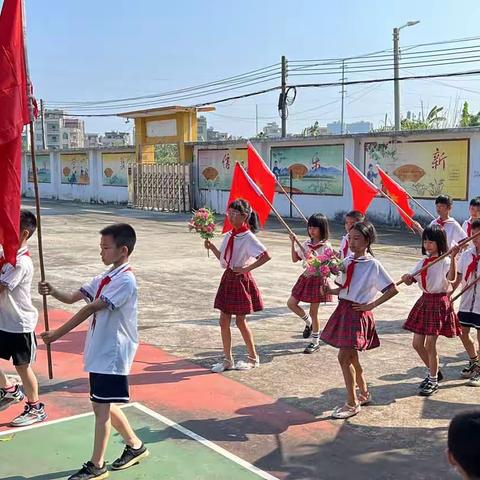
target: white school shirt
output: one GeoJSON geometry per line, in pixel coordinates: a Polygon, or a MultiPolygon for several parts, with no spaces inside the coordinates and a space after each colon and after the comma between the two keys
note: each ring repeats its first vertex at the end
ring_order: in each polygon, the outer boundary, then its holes
{"type": "Polygon", "coordinates": [[[99,297],[107,304],[107,308],[100,310],[91,318],[87,334],[84,352],[84,368],[86,372],[105,374],[125,375],[129,374],[138,345],[137,314],[137,286],[135,277],[127,263],[93,278],[91,282],[83,285],[80,290],[88,304],[95,299],[101,280],[108,275],[112,281],[103,288],[99,297]]]}
{"type": "MultiPolygon", "coordinates": [[[[454,218],[450,217],[445,222],[444,229],[446,234],[448,247],[451,248],[453,245],[458,244],[462,240],[467,237],[467,236],[464,230],[460,225],[454,218]]],[[[442,226],[438,222],[439,217],[430,223],[429,226],[436,225],[442,226]]]]}
{"type": "MultiPolygon", "coordinates": [[[[430,266],[427,271],[426,286],[426,291],[422,285],[421,274],[414,276],[415,279],[419,287],[423,292],[430,293],[448,293],[451,289],[451,283],[447,278],[450,267],[451,261],[450,257],[446,257],[434,265],[430,266]]],[[[411,272],[412,275],[423,267],[424,260],[429,257],[425,257],[417,263],[411,272]]]]}
{"type": "MultiPolygon", "coordinates": [[[[229,269],[245,267],[255,262],[256,258],[267,251],[265,247],[250,230],[234,236],[233,250],[229,265],[229,269]]],[[[220,263],[223,268],[227,268],[227,263],[225,259],[225,250],[232,232],[228,231],[224,236],[220,249],[220,263]]]]}
{"type": "MultiPolygon", "coordinates": [[[[379,292],[384,293],[394,282],[380,262],[368,253],[366,256],[355,259],[356,263],[349,289],[342,288],[337,296],[341,299],[363,304],[372,303],[379,292]]],[[[335,282],[340,286],[344,285],[348,266],[354,259],[353,255],[349,255],[344,261],[345,272],[342,272],[335,282]]]]}
{"type": "Polygon", "coordinates": [[[462,223],[462,228],[466,233],[467,235],[465,236],[469,237],[468,232],[469,226],[471,230],[471,227],[472,221],[471,217],[462,223]]]}
{"type": "Polygon", "coordinates": [[[31,302],[31,288],[33,277],[33,263],[28,253],[28,247],[23,247],[18,251],[16,265],[14,268],[11,264],[5,264],[0,271],[0,284],[6,287],[0,294],[0,330],[13,333],[29,333],[34,331],[38,320],[38,312],[31,302]]]}
{"type": "Polygon", "coordinates": [[[339,249],[340,257],[342,259],[344,259],[351,255],[352,253],[349,247],[348,233],[342,237],[339,249]]]}
{"type": "MultiPolygon", "coordinates": [[[[469,266],[472,262],[472,257],[477,255],[476,247],[473,244],[471,247],[463,252],[462,253],[458,262],[458,275],[461,275],[462,280],[461,287],[462,288],[474,281],[480,277],[480,261],[477,267],[476,271],[472,272],[467,281],[465,277],[469,266]]],[[[459,307],[459,311],[468,312],[472,312],[476,314],[480,314],[480,282],[479,282],[462,294],[459,307]]]]}
{"type": "Polygon", "coordinates": [[[305,254],[302,252],[305,251],[308,255],[309,250],[310,251],[314,254],[313,255],[318,257],[319,255],[323,254],[326,249],[331,249],[332,251],[332,245],[327,241],[323,242],[323,246],[320,247],[314,250],[309,247],[312,243],[311,240],[304,240],[306,241],[302,242],[303,251],[300,248],[296,243],[295,246],[295,251],[298,256],[301,260],[305,260],[305,254]]]}

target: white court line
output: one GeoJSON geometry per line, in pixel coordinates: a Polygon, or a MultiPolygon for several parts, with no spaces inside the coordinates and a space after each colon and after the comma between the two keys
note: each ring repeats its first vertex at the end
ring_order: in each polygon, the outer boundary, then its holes
{"type": "Polygon", "coordinates": [[[210,441],[177,423],[139,403],[133,403],[132,405],[138,409],[187,436],[207,447],[211,449],[230,460],[262,478],[268,480],[278,480],[278,478],[262,470],[237,456],[216,444],[210,441]]]}
{"type": "Polygon", "coordinates": [[[100,210],[90,209],[82,208],[81,211],[85,212],[96,213],[112,215],[113,213],[114,212],[108,211],[104,211],[100,210]]]}
{"type": "MultiPolygon", "coordinates": [[[[124,406],[120,408],[129,408],[134,407],[146,414],[175,429],[185,435],[218,453],[226,458],[239,465],[260,477],[266,480],[279,480],[278,478],[262,470],[230,452],[223,448],[164,416],[139,403],[135,402],[124,406]]],[[[9,429],[0,433],[0,437],[13,435],[19,432],[30,430],[56,424],[89,416],[93,416],[93,412],[84,413],[59,419],[43,422],[28,426],[9,429]]]]}
{"type": "MultiPolygon", "coordinates": [[[[34,207],[34,205],[26,205],[22,204],[21,207],[21,208],[28,209],[34,207]]],[[[49,207],[45,207],[41,206],[40,209],[43,210],[50,210],[53,208],[49,207]]]]}

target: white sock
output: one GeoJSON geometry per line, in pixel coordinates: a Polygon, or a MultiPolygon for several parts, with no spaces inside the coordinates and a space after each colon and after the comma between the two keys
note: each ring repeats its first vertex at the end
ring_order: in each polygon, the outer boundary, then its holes
{"type": "Polygon", "coordinates": [[[312,343],[314,343],[316,345],[320,344],[319,343],[320,332],[312,332],[312,343]]]}
{"type": "Polygon", "coordinates": [[[312,320],[309,314],[307,313],[302,317],[301,317],[304,321],[307,326],[311,326],[312,324],[312,320]]]}

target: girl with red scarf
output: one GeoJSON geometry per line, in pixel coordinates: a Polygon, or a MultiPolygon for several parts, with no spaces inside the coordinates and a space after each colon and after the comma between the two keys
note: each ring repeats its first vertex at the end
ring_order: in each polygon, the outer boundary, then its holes
{"type": "Polygon", "coordinates": [[[270,260],[270,256],[263,245],[254,234],[258,229],[258,220],[255,212],[253,212],[248,202],[242,199],[234,200],[228,207],[227,216],[233,229],[227,232],[219,250],[210,240],[205,240],[205,248],[211,250],[225,269],[215,298],[214,307],[220,310],[220,323],[224,355],[223,361],[212,366],[212,372],[217,373],[233,369],[248,370],[259,366],[259,358],[256,351],[252,333],[246,321],[246,315],[254,312],[263,310],[263,302],[256,284],[250,272],[270,260]],[[231,331],[230,327],[232,315],[236,315],[236,324],[240,331],[247,348],[247,361],[235,364],[232,353],[231,331]]]}
{"type": "Polygon", "coordinates": [[[367,385],[359,359],[358,352],[372,349],[380,346],[372,310],[396,295],[398,291],[392,279],[378,260],[374,258],[371,249],[371,245],[376,239],[375,227],[369,221],[355,223],[349,231],[349,246],[352,253],[344,261],[345,271],[336,282],[339,287],[335,289],[325,288],[330,293],[338,295],[339,299],[338,305],[322,331],[321,338],[324,342],[339,349],[338,358],[344,378],[347,394],[346,404],[335,407],[332,413],[332,418],[343,419],[351,417],[359,413],[361,407],[371,402],[372,398],[367,385]],[[379,291],[383,294],[377,298],[379,291]]]}
{"type": "Polygon", "coordinates": [[[428,369],[428,375],[420,385],[420,396],[430,396],[438,391],[438,382],[442,380],[443,376],[439,369],[439,360],[436,345],[439,334],[449,338],[461,335],[461,330],[457,315],[454,310],[449,295],[452,290],[452,283],[456,281],[457,273],[456,256],[461,248],[454,247],[450,256],[443,259],[419,274],[414,274],[448,251],[447,237],[444,229],[436,224],[426,228],[422,234],[422,253],[426,257],[419,261],[411,273],[403,275],[402,279],[407,286],[417,282],[423,294],[416,302],[402,328],[414,333],[412,345],[428,369]]]}

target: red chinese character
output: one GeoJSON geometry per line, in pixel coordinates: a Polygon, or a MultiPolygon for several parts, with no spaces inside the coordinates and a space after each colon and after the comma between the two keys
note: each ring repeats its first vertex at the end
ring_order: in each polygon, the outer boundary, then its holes
{"type": "Polygon", "coordinates": [[[444,152],[440,152],[438,148],[436,148],[434,154],[433,153],[432,168],[435,169],[435,170],[441,166],[444,171],[446,167],[446,162],[447,156],[444,152]]]}

